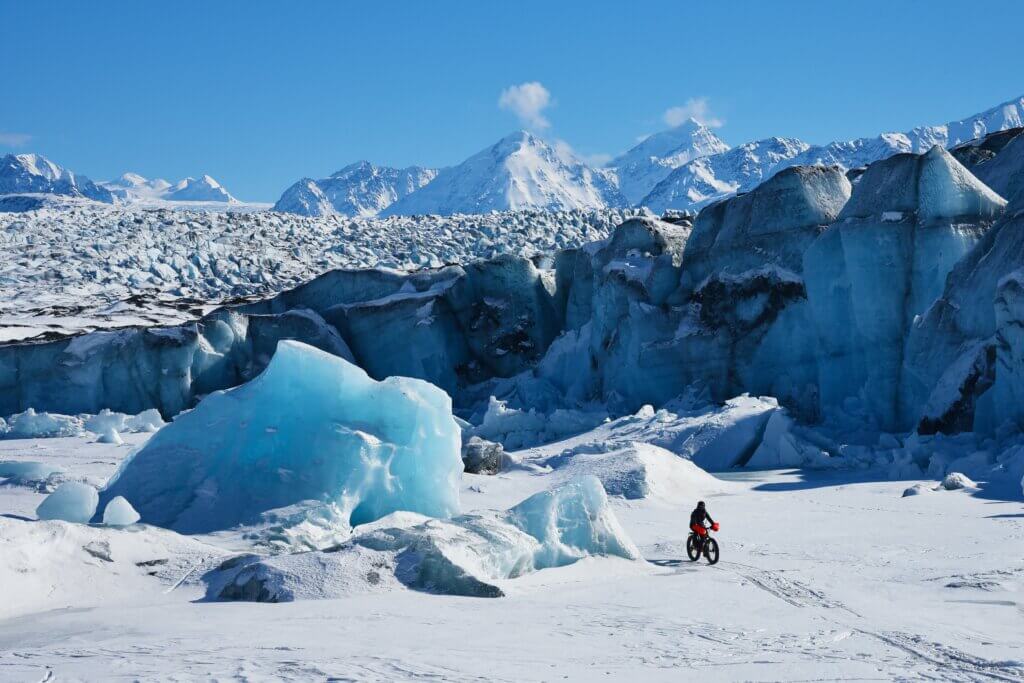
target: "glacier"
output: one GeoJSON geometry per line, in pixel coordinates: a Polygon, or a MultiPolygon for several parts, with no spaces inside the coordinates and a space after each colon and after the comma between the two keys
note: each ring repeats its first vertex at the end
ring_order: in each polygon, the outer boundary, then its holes
{"type": "Polygon", "coordinates": [[[100,509],[121,495],[137,510],[143,522],[190,533],[218,530],[252,521],[264,512],[310,499],[337,505],[350,525],[373,521],[398,509],[447,518],[459,511],[458,483],[462,470],[459,430],[451,415],[450,398],[435,387],[416,379],[392,378],[378,383],[344,359],[292,341],[282,341],[266,370],[250,382],[232,390],[212,394],[157,433],[142,449],[129,458],[99,494],[100,509]]]}
{"type": "Polygon", "coordinates": [[[448,393],[467,440],[475,436],[515,450],[567,438],[650,406],[661,408],[692,391],[715,403],[737,430],[717,453],[691,433],[688,447],[668,448],[709,469],[818,462],[845,451],[827,438],[816,445],[792,437],[796,425],[818,424],[842,445],[844,428],[859,441],[881,438],[880,433],[994,432],[1018,419],[1015,396],[1021,395],[1019,321],[1019,199],[1008,202],[957,159],[982,173],[987,166],[1006,195],[1019,198],[1021,144],[1011,132],[947,152],[943,147],[891,156],[852,176],[839,166],[785,167],[747,192],[712,202],[697,215],[624,215],[617,226],[593,240],[523,257],[508,254],[412,270],[335,269],[269,298],[227,305],[183,326],[94,333],[0,348],[0,415],[34,410],[68,414],[157,410],[167,419],[195,406],[204,395],[250,381],[266,368],[279,341],[297,340],[353,362],[378,381],[394,375],[424,379],[448,393]]]}

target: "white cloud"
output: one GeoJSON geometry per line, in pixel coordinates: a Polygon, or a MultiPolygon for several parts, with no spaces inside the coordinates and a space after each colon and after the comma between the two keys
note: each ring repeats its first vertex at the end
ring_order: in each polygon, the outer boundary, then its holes
{"type": "Polygon", "coordinates": [[[551,99],[550,92],[539,82],[534,81],[511,86],[503,90],[498,101],[499,108],[513,112],[525,126],[538,130],[547,128],[551,125],[543,115],[543,111],[550,105],[551,99]]]}
{"type": "Polygon", "coordinates": [[[714,128],[721,127],[725,122],[714,115],[709,106],[709,101],[707,97],[689,98],[683,105],[672,107],[665,111],[663,117],[666,124],[672,127],[678,126],[691,118],[702,124],[714,128]]]}
{"type": "Polygon", "coordinates": [[[0,146],[13,147],[20,147],[25,145],[32,139],[31,135],[20,133],[10,133],[0,132],[0,146]]]}

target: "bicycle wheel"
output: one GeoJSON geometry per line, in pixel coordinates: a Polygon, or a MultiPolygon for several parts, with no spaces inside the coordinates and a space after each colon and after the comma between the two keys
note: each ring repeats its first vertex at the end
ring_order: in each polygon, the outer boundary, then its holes
{"type": "Polygon", "coordinates": [[[719,546],[716,540],[710,537],[705,544],[704,553],[710,565],[716,564],[719,560],[719,546]]]}
{"type": "Polygon", "coordinates": [[[698,543],[696,535],[691,534],[687,539],[686,550],[688,556],[691,561],[695,561],[699,559],[700,553],[697,546],[698,543]]]}

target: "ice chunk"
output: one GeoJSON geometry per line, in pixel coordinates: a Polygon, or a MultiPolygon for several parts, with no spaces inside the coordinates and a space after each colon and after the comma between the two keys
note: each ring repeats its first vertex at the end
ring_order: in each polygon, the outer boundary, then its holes
{"type": "Polygon", "coordinates": [[[99,499],[97,490],[91,486],[78,482],[64,482],[39,505],[36,511],[38,518],[42,520],[60,520],[79,523],[88,523],[96,511],[99,499]]]}
{"type": "Polygon", "coordinates": [[[932,492],[937,489],[932,485],[928,485],[923,483],[918,483],[904,490],[902,497],[910,497],[932,492]]]}
{"type": "Polygon", "coordinates": [[[621,528],[609,506],[606,494],[595,477],[580,477],[551,490],[534,495],[507,512],[460,516],[448,521],[426,519],[410,513],[395,513],[358,530],[358,534],[347,542],[325,550],[260,558],[252,556],[231,562],[206,576],[208,598],[272,602],[337,597],[406,587],[430,592],[481,597],[499,597],[504,594],[497,582],[542,569],[570,564],[586,556],[607,555],[636,560],[640,553],[621,528]]]}
{"type": "Polygon", "coordinates": [[[497,474],[502,468],[505,459],[503,445],[473,436],[463,445],[462,456],[465,472],[475,474],[497,474]]]}
{"type": "Polygon", "coordinates": [[[541,546],[534,554],[533,563],[536,568],[556,567],[572,563],[587,555],[612,555],[634,560],[640,556],[638,550],[622,529],[609,507],[606,494],[599,480],[593,476],[583,476],[570,481],[558,488],[536,494],[509,510],[509,521],[539,541],[541,546]]]}
{"type": "Polygon", "coordinates": [[[708,471],[718,471],[745,465],[761,443],[769,419],[773,413],[779,410],[777,402],[767,397],[756,398],[744,395],[730,400],[721,408],[710,412],[694,422],[694,428],[688,433],[677,435],[674,445],[661,444],[673,451],[691,459],[699,466],[708,471]]]}
{"type": "Polygon", "coordinates": [[[122,413],[117,413],[107,409],[103,409],[99,413],[85,418],[84,423],[85,429],[98,435],[103,435],[111,431],[125,431],[126,415],[122,413]]]}
{"type": "Polygon", "coordinates": [[[125,421],[125,428],[120,431],[143,432],[155,432],[165,425],[165,422],[157,409],[150,409],[133,416],[127,417],[125,421]]]}
{"type": "Polygon", "coordinates": [[[99,434],[97,441],[99,443],[104,443],[118,445],[123,444],[123,440],[117,430],[109,426],[106,430],[99,434]]]}
{"type": "Polygon", "coordinates": [[[751,468],[768,468],[799,467],[818,461],[827,456],[821,449],[803,440],[793,431],[794,422],[784,409],[772,413],[768,420],[761,443],[745,465],[751,468]]]}
{"type": "Polygon", "coordinates": [[[945,476],[942,482],[942,488],[946,490],[955,490],[967,488],[976,488],[977,486],[975,482],[962,473],[958,472],[951,472],[945,476]]]}
{"type": "Polygon", "coordinates": [[[140,516],[127,500],[121,496],[117,496],[111,500],[105,507],[103,515],[103,524],[110,526],[125,526],[133,524],[139,521],[140,516]]]}
{"type": "Polygon", "coordinates": [[[7,420],[7,430],[3,437],[14,439],[61,437],[81,435],[83,428],[82,420],[78,417],[45,412],[37,413],[33,408],[29,408],[23,412],[10,416],[7,420]]]}
{"type": "Polygon", "coordinates": [[[675,502],[694,500],[728,490],[732,485],[709,474],[693,463],[663,448],[648,443],[631,443],[623,447],[603,453],[591,453],[586,445],[577,452],[570,451],[546,460],[545,464],[568,476],[592,475],[597,477],[608,494],[631,499],[654,498],[675,502]]]}
{"type": "Polygon", "coordinates": [[[353,524],[369,522],[397,510],[408,510],[443,518],[459,512],[458,487],[463,466],[460,454],[460,431],[451,414],[451,401],[445,393],[424,381],[394,377],[378,383],[348,361],[298,342],[282,341],[269,366],[259,377],[235,389],[212,394],[155,435],[140,451],[126,462],[100,495],[104,504],[120,494],[132,501],[144,522],[192,533],[222,529],[256,519],[261,513],[309,499],[338,504],[353,524]]]}

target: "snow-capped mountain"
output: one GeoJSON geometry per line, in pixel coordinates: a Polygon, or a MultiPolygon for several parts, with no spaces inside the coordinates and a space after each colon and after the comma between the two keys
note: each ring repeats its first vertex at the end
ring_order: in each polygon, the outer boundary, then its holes
{"type": "MultiPolygon", "coordinates": [[[[737,163],[737,159],[728,156],[736,150],[691,161],[674,171],[639,203],[656,211],[668,209],[697,210],[712,200],[750,189],[781,170],[792,166],[835,165],[845,169],[859,168],[899,153],[925,153],[935,145],[951,147],[990,133],[1024,125],[1024,97],[1020,97],[964,119],[941,125],[918,127],[904,133],[885,133],[875,137],[833,142],[825,145],[812,145],[796,140],[788,139],[784,148],[776,147],[778,157],[773,166],[765,167],[763,161],[752,163],[737,163]]],[[[769,140],[741,146],[736,149],[762,145],[769,140]]]]}
{"type": "Polygon", "coordinates": [[[86,198],[108,203],[113,201],[111,193],[104,188],[94,183],[86,177],[75,173],[38,154],[8,154],[0,159],[0,195],[11,194],[48,194],[86,198]]]}
{"type": "Polygon", "coordinates": [[[374,165],[367,161],[360,161],[343,168],[329,177],[318,180],[304,178],[287,189],[275,205],[274,210],[284,212],[316,216],[336,214],[351,216],[374,216],[395,202],[424,186],[437,176],[438,170],[414,166],[401,169],[374,165]]]}
{"type": "Polygon", "coordinates": [[[182,180],[167,190],[163,198],[168,201],[193,202],[238,202],[235,198],[228,193],[218,182],[208,175],[204,175],[197,179],[189,177],[182,180]]]}
{"type": "Polygon", "coordinates": [[[128,172],[116,179],[102,184],[119,200],[128,203],[154,201],[183,202],[211,202],[234,203],[238,202],[224,187],[209,175],[204,175],[197,179],[188,177],[174,184],[159,178],[150,180],[138,174],[128,172]]]}
{"type": "Polygon", "coordinates": [[[968,118],[938,126],[916,127],[906,134],[911,141],[914,153],[924,153],[936,144],[949,148],[984,136],[991,133],[1024,126],[1024,95],[998,105],[968,118]]]}
{"type": "Polygon", "coordinates": [[[173,185],[164,179],[156,179],[150,180],[138,174],[129,172],[114,180],[102,183],[116,198],[125,201],[135,201],[141,199],[160,199],[173,185]]]}
{"type": "Polygon", "coordinates": [[[318,217],[334,215],[338,213],[319,185],[318,181],[311,178],[303,178],[285,190],[272,209],[279,212],[318,217]]]}
{"type": "Polygon", "coordinates": [[[675,169],[697,158],[726,152],[730,147],[706,126],[691,118],[677,127],[648,136],[637,145],[608,164],[609,168],[614,168],[621,193],[633,204],[639,203],[652,189],[675,169]]]}
{"type": "Polygon", "coordinates": [[[628,202],[619,191],[610,173],[593,169],[564,151],[556,149],[540,138],[526,131],[519,131],[506,137],[456,166],[442,170],[433,181],[385,209],[381,215],[478,213],[531,208],[550,210],[583,209],[626,206],[628,202]]]}
{"type": "Polygon", "coordinates": [[[723,153],[698,158],[675,169],[648,194],[640,203],[654,211],[660,212],[670,208],[696,210],[713,201],[730,195],[738,191],[750,189],[768,177],[768,172],[785,161],[805,152],[811,145],[796,139],[778,137],[744,144],[723,153]]]}

